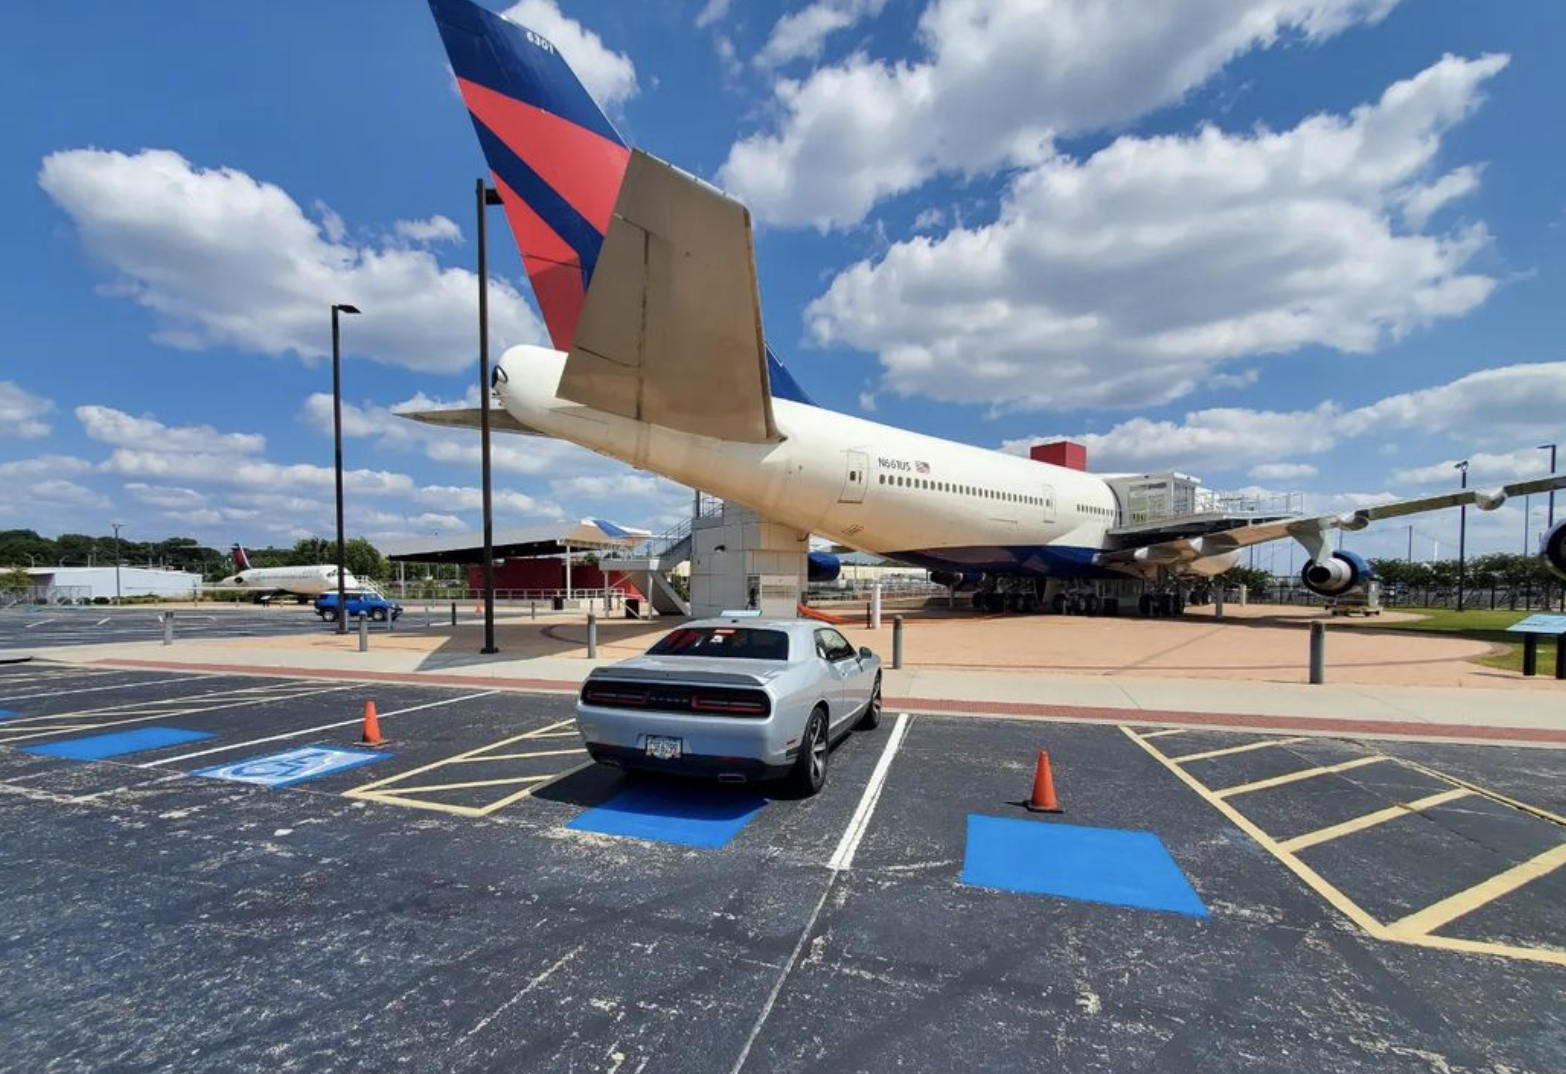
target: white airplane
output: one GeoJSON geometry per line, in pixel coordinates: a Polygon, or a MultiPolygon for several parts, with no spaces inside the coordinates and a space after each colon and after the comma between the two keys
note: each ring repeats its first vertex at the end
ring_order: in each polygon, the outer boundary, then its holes
{"type": "MultiPolygon", "coordinates": [[[[1462,505],[1490,511],[1512,497],[1566,487],[1566,474],[1515,483],[1491,491],[1465,490],[1318,517],[1187,517],[1181,526],[1134,525],[1127,482],[904,430],[816,407],[778,361],[763,337],[749,214],[744,206],[694,177],[625,144],[549,40],[466,0],[429,1],[555,348],[516,346],[495,367],[492,386],[503,408],[492,416],[492,429],[561,438],[753,509],[764,517],[854,548],[932,569],[947,583],[1040,587],[1080,579],[1139,578],[1171,588],[1230,569],[1246,546],[1291,536],[1306,549],[1303,583],[1321,596],[1343,595],[1370,577],[1360,556],[1330,547],[1332,529],[1358,530],[1375,520],[1462,505]]],[[[403,414],[433,424],[476,426],[477,409],[403,414]]],[[[1544,542],[1544,556],[1566,578],[1565,521],[1544,542]]]]}
{"type": "MultiPolygon", "coordinates": [[[[231,550],[238,572],[218,582],[214,588],[254,590],[259,598],[277,594],[289,594],[302,597],[314,597],[327,592],[335,593],[338,589],[338,571],[336,565],[305,565],[263,568],[252,567],[241,545],[236,543],[231,550]]],[[[345,570],[342,576],[344,591],[362,591],[365,587],[351,572],[345,570]]]]}

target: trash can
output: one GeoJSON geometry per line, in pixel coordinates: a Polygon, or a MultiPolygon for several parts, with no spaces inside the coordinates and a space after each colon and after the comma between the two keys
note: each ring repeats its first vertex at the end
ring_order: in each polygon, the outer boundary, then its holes
{"type": "Polygon", "coordinates": [[[552,608],[556,611],[562,611],[565,607],[565,597],[557,595],[552,598],[552,608]]]}
{"type": "Polygon", "coordinates": [[[625,617],[631,619],[640,619],[640,600],[636,598],[626,597],[624,601],[625,617]]]}

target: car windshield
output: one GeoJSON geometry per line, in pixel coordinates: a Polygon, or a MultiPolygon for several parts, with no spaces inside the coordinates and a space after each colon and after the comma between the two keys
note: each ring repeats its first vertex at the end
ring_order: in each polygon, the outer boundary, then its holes
{"type": "Polygon", "coordinates": [[[786,661],[789,651],[787,635],[784,631],[738,627],[688,627],[675,630],[652,646],[647,655],[707,657],[786,661]]]}

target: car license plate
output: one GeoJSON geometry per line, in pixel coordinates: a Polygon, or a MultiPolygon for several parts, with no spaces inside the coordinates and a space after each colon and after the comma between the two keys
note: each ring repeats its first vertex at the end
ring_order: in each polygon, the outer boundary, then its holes
{"type": "Polygon", "coordinates": [[[645,754],[652,758],[662,760],[670,760],[677,759],[681,756],[682,748],[682,741],[679,737],[659,736],[648,735],[645,741],[645,754]]]}

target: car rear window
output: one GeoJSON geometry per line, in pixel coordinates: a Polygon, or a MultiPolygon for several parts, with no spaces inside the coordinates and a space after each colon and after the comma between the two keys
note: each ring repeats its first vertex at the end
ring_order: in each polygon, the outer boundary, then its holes
{"type": "Polygon", "coordinates": [[[738,627],[678,628],[648,649],[648,655],[670,655],[784,661],[789,658],[788,636],[784,631],[738,627]]]}

